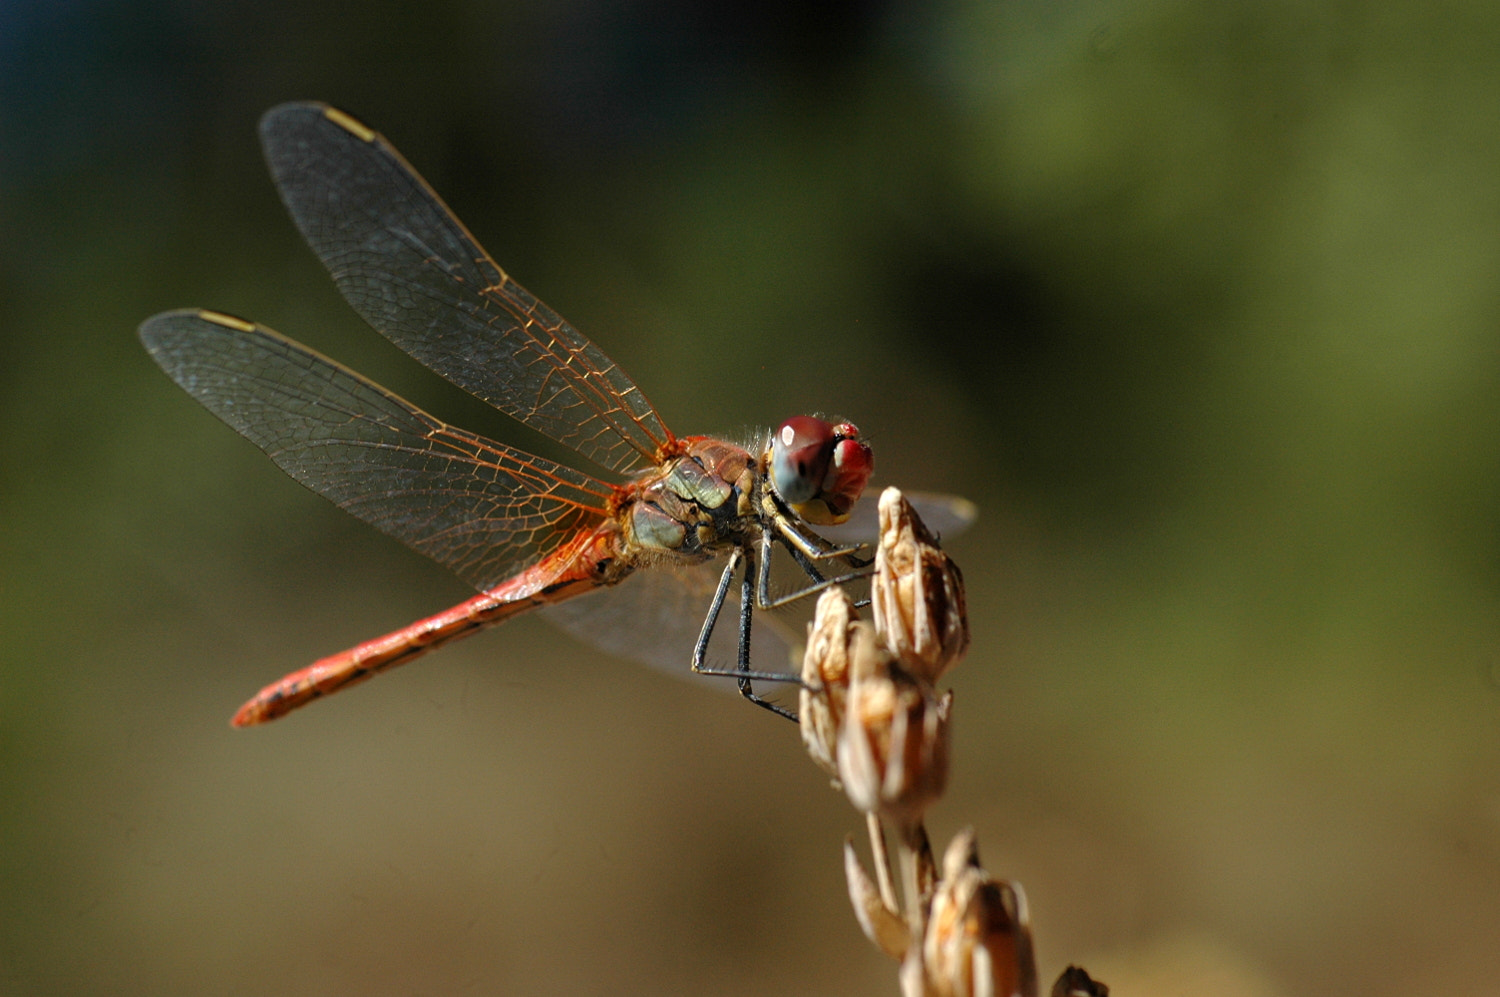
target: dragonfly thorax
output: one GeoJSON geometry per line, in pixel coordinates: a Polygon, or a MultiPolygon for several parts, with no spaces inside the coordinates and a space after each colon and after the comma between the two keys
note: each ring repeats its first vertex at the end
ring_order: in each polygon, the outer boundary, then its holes
{"type": "Polygon", "coordinates": [[[757,461],[746,449],[717,439],[699,437],[684,440],[684,452],[638,481],[623,521],[631,541],[642,551],[701,560],[727,548],[745,544],[756,530],[757,493],[761,477],[757,461]]]}

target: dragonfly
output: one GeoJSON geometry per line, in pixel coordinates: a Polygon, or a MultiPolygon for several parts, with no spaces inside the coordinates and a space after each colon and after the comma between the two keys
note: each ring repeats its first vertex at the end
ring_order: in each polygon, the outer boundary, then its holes
{"type": "Polygon", "coordinates": [[[493,624],[617,585],[637,574],[664,578],[709,565],[718,573],[689,661],[693,672],[733,676],[744,698],[784,716],[794,715],[754,690],[753,681],[790,677],[750,669],[751,611],[769,609],[868,572],[859,544],[833,542],[816,530],[846,522],[873,471],[873,452],[854,424],[806,415],[790,418],[754,449],[709,436],[676,436],[628,375],[593,343],[503,272],[430,187],[385,138],[342,111],[314,102],[275,107],[261,119],[260,136],[273,179],[295,223],[350,305],[373,327],[433,371],[620,479],[614,483],[445,423],[352,370],[262,325],[220,312],[197,309],[167,311],[145,320],[138,333],[151,358],[190,395],[261,449],[290,476],[357,517],[450,569],[480,593],[442,612],[315,662],[268,685],[239,708],[233,726],[261,724],[493,624]],[[733,668],[709,665],[708,642],[738,577],[738,648],[733,668]],[[771,595],[772,553],[785,549],[805,577],[795,592],[771,595]]]}

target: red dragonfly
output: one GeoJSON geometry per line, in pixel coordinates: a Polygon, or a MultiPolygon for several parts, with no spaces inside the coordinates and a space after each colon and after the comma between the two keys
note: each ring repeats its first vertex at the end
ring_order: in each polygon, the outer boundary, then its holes
{"type": "Polygon", "coordinates": [[[734,675],[745,698],[789,716],[753,691],[751,680],[778,677],[749,669],[751,610],[770,608],[861,572],[858,547],[831,543],[809,528],[845,522],[872,472],[872,453],[852,424],[799,415],[782,424],[759,453],[717,438],[673,435],[637,385],[597,347],[502,271],[424,181],[383,137],[341,111],[316,103],[293,103],[273,108],[260,123],[262,142],[276,185],[297,226],[355,311],[400,348],[462,388],[627,480],[617,485],[443,423],[375,383],[264,326],[209,310],[169,311],[144,321],[139,335],[154,360],[195,399],[262,449],[289,475],[363,520],[449,568],[482,593],[457,606],[311,664],[266,687],[235,713],[236,727],[265,722],[487,626],[618,583],[642,568],[654,576],[724,558],[690,661],[694,672],[734,675]],[[739,572],[739,646],[734,669],[707,668],[708,641],[739,572]],[[784,547],[809,579],[802,590],[773,600],[769,580],[773,548],[784,547]],[[829,579],[820,565],[846,573],[829,579]]]}

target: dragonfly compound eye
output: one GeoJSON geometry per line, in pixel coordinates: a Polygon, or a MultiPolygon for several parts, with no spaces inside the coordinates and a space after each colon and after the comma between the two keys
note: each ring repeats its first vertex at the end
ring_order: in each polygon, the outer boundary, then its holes
{"type": "Polygon", "coordinates": [[[773,488],[807,522],[817,525],[832,525],[846,521],[872,472],[873,458],[870,449],[859,437],[858,429],[848,422],[835,424],[810,416],[799,416],[786,420],[772,438],[770,469],[773,488]]]}

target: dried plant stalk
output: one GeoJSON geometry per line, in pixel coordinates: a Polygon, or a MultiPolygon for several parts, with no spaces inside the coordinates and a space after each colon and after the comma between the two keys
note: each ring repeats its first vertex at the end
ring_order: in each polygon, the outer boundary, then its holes
{"type": "MultiPolygon", "coordinates": [[[[879,498],[880,536],[871,591],[875,625],[862,621],[848,595],[835,587],[820,598],[804,656],[800,715],[803,739],[813,760],[835,778],[855,807],[866,814],[877,877],[867,875],[850,840],[845,843],[844,860],[850,896],[860,928],[883,953],[900,963],[898,982],[905,997],[1037,997],[1038,985],[1025,895],[1018,883],[994,879],[980,866],[973,830],[961,831],[946,849],[941,870],[935,865],[923,817],[947,785],[953,693],[938,694],[933,683],[965,654],[970,641],[962,575],[899,491],[891,487],[879,498]],[[895,865],[901,871],[899,896],[894,881],[886,822],[895,830],[895,865]]],[[[1052,997],[1107,997],[1108,988],[1071,966],[1054,984],[1052,997]]]]}

